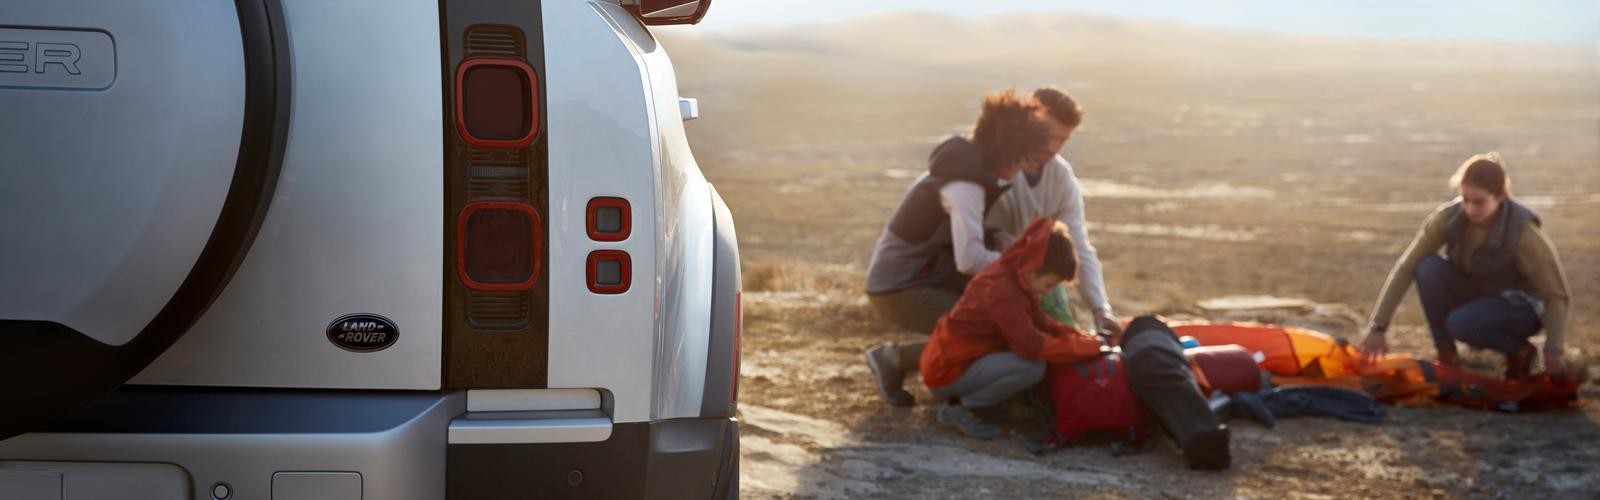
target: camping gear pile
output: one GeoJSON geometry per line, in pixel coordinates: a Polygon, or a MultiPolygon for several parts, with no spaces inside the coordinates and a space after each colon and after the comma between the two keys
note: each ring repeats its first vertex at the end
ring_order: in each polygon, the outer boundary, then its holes
{"type": "Polygon", "coordinates": [[[1247,417],[1273,428],[1277,418],[1297,415],[1326,416],[1360,423],[1380,423],[1385,417],[1385,404],[1412,407],[1450,406],[1508,412],[1540,411],[1577,406],[1580,380],[1539,374],[1515,380],[1501,380],[1404,354],[1389,355],[1371,363],[1363,363],[1360,354],[1343,339],[1307,329],[1268,324],[1192,322],[1166,324],[1152,317],[1141,317],[1128,324],[1120,348],[1096,359],[1074,364],[1052,363],[1046,376],[1051,437],[1028,444],[1029,450],[1038,454],[1080,441],[1094,433],[1115,437],[1114,455],[1147,445],[1147,425],[1158,423],[1183,451],[1193,469],[1225,469],[1229,465],[1227,427],[1219,422],[1231,417],[1247,417]]]}
{"type": "Polygon", "coordinates": [[[1203,346],[1236,345],[1258,356],[1260,369],[1270,374],[1270,385],[1277,387],[1306,386],[1338,387],[1363,392],[1382,403],[1411,407],[1455,406],[1475,409],[1511,412],[1537,411],[1572,407],[1578,403],[1579,380],[1538,374],[1514,380],[1503,380],[1403,354],[1388,355],[1371,364],[1363,364],[1357,351],[1345,341],[1316,331],[1286,326],[1251,323],[1179,323],[1171,326],[1178,335],[1193,337],[1203,346]]]}

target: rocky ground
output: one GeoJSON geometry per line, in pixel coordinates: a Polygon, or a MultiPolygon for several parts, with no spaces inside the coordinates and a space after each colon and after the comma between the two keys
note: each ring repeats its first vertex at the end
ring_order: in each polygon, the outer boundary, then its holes
{"type": "MultiPolygon", "coordinates": [[[[1013,408],[1004,437],[991,441],[974,441],[936,423],[932,398],[920,387],[914,391],[920,401],[915,408],[891,408],[879,401],[860,352],[886,336],[856,327],[871,322],[864,304],[832,303],[828,297],[793,293],[754,293],[746,296],[747,317],[741,397],[742,439],[741,481],[745,498],[982,498],[1119,497],[1154,498],[1403,498],[1432,497],[1503,498],[1600,498],[1600,406],[1538,414],[1507,414],[1458,409],[1392,409],[1387,422],[1369,426],[1323,418],[1290,417],[1271,430],[1249,421],[1231,421],[1234,468],[1222,473],[1187,471],[1179,451],[1161,438],[1150,452],[1113,458],[1107,445],[1093,443],[1036,457],[1023,450],[1022,441],[1040,431],[1042,425],[1024,408],[1013,408]]],[[[1489,371],[1498,366],[1492,356],[1470,356],[1471,365],[1489,371]]],[[[1297,324],[1335,323],[1339,319],[1313,315],[1297,324]]],[[[1583,394],[1590,399],[1600,398],[1600,390],[1590,385],[1583,394]]]]}
{"type": "MultiPolygon", "coordinates": [[[[746,497],[1252,497],[1279,498],[1345,497],[1600,498],[1600,408],[1515,416],[1451,409],[1395,409],[1385,424],[1369,426],[1316,418],[1286,419],[1272,431],[1245,421],[1233,425],[1235,468],[1225,473],[1188,472],[1170,445],[1133,457],[1112,458],[1099,446],[1033,457],[1019,443],[1037,424],[1016,416],[1005,439],[976,442],[936,426],[927,393],[912,379],[923,405],[908,409],[887,408],[872,389],[861,351],[884,340],[917,338],[877,321],[860,294],[874,241],[933,146],[948,135],[969,132],[981,97],[987,91],[1055,83],[1073,93],[1088,111],[1063,153],[1081,179],[1092,240],[1099,249],[1108,290],[1119,313],[1239,319],[1209,299],[1239,295],[1285,297],[1293,307],[1243,317],[1300,324],[1355,340],[1386,274],[1428,212],[1454,195],[1445,180],[1470,155],[1496,149],[1509,163],[1515,197],[1538,211],[1564,262],[1574,300],[1568,359],[1599,366],[1600,334],[1600,106],[1600,64],[1594,46],[1284,36],[1062,13],[1044,13],[968,19],[925,13],[895,13],[834,24],[721,31],[660,31],[684,95],[699,98],[702,116],[687,125],[697,161],[735,214],[744,264],[746,320],[742,393],[746,497]]],[[[1395,319],[1391,343],[1397,351],[1431,354],[1415,299],[1407,297],[1395,319]]],[[[1501,362],[1492,355],[1467,354],[1469,366],[1494,374],[1501,362]]],[[[1583,396],[1600,398],[1592,384],[1583,396]]]]}

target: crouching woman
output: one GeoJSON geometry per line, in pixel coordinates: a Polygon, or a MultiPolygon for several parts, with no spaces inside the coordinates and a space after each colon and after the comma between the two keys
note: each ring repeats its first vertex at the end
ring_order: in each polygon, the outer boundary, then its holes
{"type": "Polygon", "coordinates": [[[1566,375],[1562,354],[1568,326],[1569,293],[1567,280],[1552,242],[1541,229],[1539,216],[1510,197],[1510,182],[1502,158],[1494,152],[1468,158],[1451,180],[1461,196],[1432,212],[1389,275],[1373,313],[1369,332],[1361,347],[1369,359],[1387,352],[1386,326],[1410,283],[1414,282],[1441,364],[1459,365],[1456,342],[1501,352],[1507,357],[1505,376],[1510,379],[1528,376],[1537,351],[1528,339],[1543,329],[1546,334],[1543,352],[1546,370],[1553,375],[1566,375]]]}
{"type": "Polygon", "coordinates": [[[959,401],[940,408],[937,420],[975,438],[988,439],[999,435],[1000,428],[977,417],[971,410],[996,405],[1040,382],[1046,373],[1046,362],[1077,362],[1100,355],[1104,343],[1099,337],[1061,324],[1048,317],[1040,308],[1039,297],[1061,283],[1073,281],[1078,267],[1073,244],[1063,223],[1041,218],[1029,225],[1021,238],[996,261],[975,275],[953,308],[940,318],[919,361],[923,380],[936,398],[959,401]]]}

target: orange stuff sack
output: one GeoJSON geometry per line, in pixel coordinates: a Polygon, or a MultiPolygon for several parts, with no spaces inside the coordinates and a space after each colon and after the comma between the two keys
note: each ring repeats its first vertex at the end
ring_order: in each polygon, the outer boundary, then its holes
{"type": "Polygon", "coordinates": [[[1197,322],[1173,324],[1172,328],[1178,335],[1194,337],[1203,346],[1237,344],[1252,353],[1259,353],[1262,358],[1260,368],[1276,375],[1295,377],[1311,377],[1330,378],[1358,374],[1358,353],[1343,340],[1320,332],[1294,327],[1253,323],[1219,323],[1197,322]]]}

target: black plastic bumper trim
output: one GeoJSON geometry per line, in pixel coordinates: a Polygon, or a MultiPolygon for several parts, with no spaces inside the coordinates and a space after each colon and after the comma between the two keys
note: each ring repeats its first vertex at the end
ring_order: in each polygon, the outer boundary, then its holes
{"type": "Polygon", "coordinates": [[[713,209],[713,293],[712,316],[700,417],[732,417],[736,411],[737,372],[735,365],[740,359],[738,334],[743,315],[738,298],[742,292],[740,254],[732,215],[719,193],[713,188],[711,198],[713,209]]]}
{"type": "Polygon", "coordinates": [[[616,424],[610,439],[596,443],[497,445],[450,445],[447,452],[447,499],[514,498],[536,493],[541,498],[725,498],[737,495],[738,422],[730,417],[616,424]]]}

